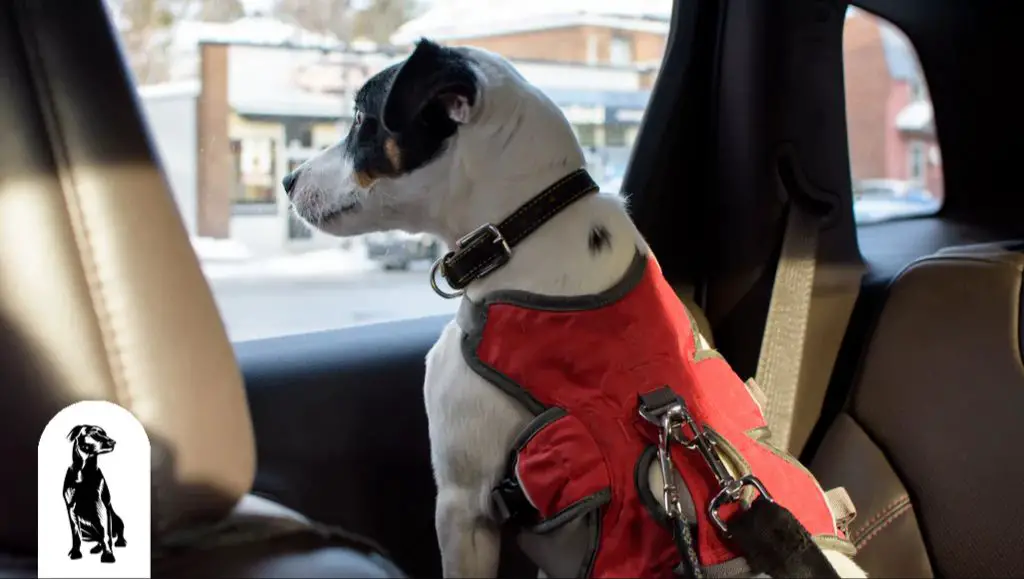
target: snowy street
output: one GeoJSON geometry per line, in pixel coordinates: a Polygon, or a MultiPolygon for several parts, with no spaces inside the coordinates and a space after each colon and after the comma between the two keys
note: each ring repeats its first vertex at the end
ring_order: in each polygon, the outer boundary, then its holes
{"type": "Polygon", "coordinates": [[[413,264],[409,271],[383,271],[378,264],[365,258],[362,248],[346,251],[330,249],[270,258],[253,258],[226,243],[208,244],[193,240],[232,342],[340,328],[353,325],[440,314],[454,314],[458,301],[439,298],[430,288],[427,279],[429,263],[413,264]]]}

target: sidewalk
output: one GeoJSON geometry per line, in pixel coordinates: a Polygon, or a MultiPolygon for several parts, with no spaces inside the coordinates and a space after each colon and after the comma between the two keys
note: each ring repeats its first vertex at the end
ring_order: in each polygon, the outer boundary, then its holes
{"type": "Polygon", "coordinates": [[[193,244],[204,272],[210,281],[243,280],[262,280],[335,279],[360,276],[368,272],[380,270],[380,266],[366,257],[364,249],[360,244],[347,251],[339,248],[315,250],[298,254],[271,256],[256,256],[242,244],[228,240],[216,240],[193,238],[193,244]]]}

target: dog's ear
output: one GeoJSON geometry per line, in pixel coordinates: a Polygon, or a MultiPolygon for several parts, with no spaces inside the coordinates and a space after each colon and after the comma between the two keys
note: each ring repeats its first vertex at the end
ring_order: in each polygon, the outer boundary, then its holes
{"type": "Polygon", "coordinates": [[[71,430],[67,436],[68,440],[74,440],[86,429],[90,427],[87,425],[78,425],[71,429],[71,430]]]}
{"type": "Polygon", "coordinates": [[[400,133],[408,129],[411,124],[419,120],[428,123],[435,121],[437,116],[429,113],[441,110],[449,121],[460,125],[468,122],[472,106],[476,105],[478,78],[465,55],[455,50],[441,46],[423,37],[416,45],[415,49],[398,70],[391,84],[384,102],[382,121],[386,129],[393,133],[400,133]]]}

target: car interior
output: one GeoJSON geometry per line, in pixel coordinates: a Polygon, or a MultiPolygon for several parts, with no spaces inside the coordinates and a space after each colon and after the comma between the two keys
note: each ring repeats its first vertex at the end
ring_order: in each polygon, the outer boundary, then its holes
{"type": "MultiPolygon", "coordinates": [[[[1013,490],[1024,475],[1019,442],[1024,437],[1021,309],[1024,239],[1016,165],[1024,111],[1007,93],[1005,65],[1024,55],[1004,3],[963,0],[860,0],[856,4],[901,28],[916,48],[930,90],[944,162],[945,201],[938,214],[855,227],[852,217],[842,54],[844,0],[676,0],[664,62],[624,181],[632,213],[668,276],[706,324],[703,329],[741,377],[755,374],[789,207],[801,197],[821,209],[817,272],[790,447],[828,488],[845,486],[859,511],[849,530],[860,566],[875,577],[1023,576],[1024,494],[1013,490]]],[[[435,495],[422,393],[425,354],[451,316],[437,316],[231,344],[171,197],[102,0],[15,0],[0,3],[0,447],[4,462],[0,496],[0,577],[35,577],[36,443],[49,418],[74,400],[109,399],[132,411],[148,429],[153,448],[154,576],[267,577],[438,576],[440,563],[433,521],[435,495]]],[[[509,537],[503,550],[501,577],[536,573],[509,537]]]]}

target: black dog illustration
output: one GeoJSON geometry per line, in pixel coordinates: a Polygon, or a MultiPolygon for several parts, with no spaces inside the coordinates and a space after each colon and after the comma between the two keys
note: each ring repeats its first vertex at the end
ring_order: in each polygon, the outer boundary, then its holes
{"type": "Polygon", "coordinates": [[[67,436],[73,442],[72,464],[67,471],[63,488],[63,494],[68,514],[72,535],[72,546],[68,557],[73,560],[82,558],[81,546],[82,540],[96,543],[90,552],[94,554],[102,552],[101,561],[106,564],[116,562],[112,547],[126,547],[123,520],[116,514],[111,504],[111,493],[102,472],[97,465],[97,456],[113,451],[115,443],[102,428],[92,425],[80,425],[73,428],[67,436]]]}

